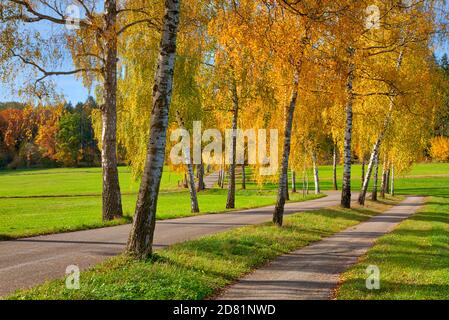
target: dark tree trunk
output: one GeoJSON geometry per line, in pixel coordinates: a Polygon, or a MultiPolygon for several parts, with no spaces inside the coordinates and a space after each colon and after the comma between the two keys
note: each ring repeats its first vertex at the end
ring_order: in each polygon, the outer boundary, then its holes
{"type": "Polygon", "coordinates": [[[346,124],[344,142],[344,166],[343,179],[342,192],[341,203],[342,207],[347,208],[351,208],[351,170],[352,150],[351,146],[352,142],[353,116],[353,102],[354,100],[353,85],[355,66],[352,60],[355,52],[355,50],[351,48],[348,48],[350,61],[348,68],[347,84],[346,93],[347,91],[346,114],[346,124]]]}
{"type": "Polygon", "coordinates": [[[231,163],[229,167],[228,187],[228,191],[226,207],[227,209],[231,209],[235,208],[235,196],[236,182],[235,178],[236,168],[236,156],[237,124],[238,118],[239,104],[236,83],[233,84],[232,92],[234,108],[233,111],[232,127],[233,133],[232,132],[231,163]]]}
{"type": "Polygon", "coordinates": [[[394,164],[392,164],[391,167],[391,182],[390,193],[393,197],[395,194],[395,175],[394,164]]]}
{"type": "Polygon", "coordinates": [[[204,164],[202,163],[197,166],[198,178],[198,187],[197,191],[199,192],[205,190],[204,175],[204,164]]]}
{"type": "Polygon", "coordinates": [[[182,187],[187,189],[188,187],[188,180],[187,173],[184,173],[183,185],[184,186],[182,187]]]}
{"type": "Polygon", "coordinates": [[[334,144],[333,153],[333,189],[337,191],[338,191],[337,174],[337,148],[336,144],[334,144]]]}
{"type": "Polygon", "coordinates": [[[287,172],[287,177],[284,179],[286,179],[285,194],[286,200],[288,201],[290,200],[289,191],[288,175],[288,174],[287,172]]]}
{"type": "Polygon", "coordinates": [[[283,153],[281,166],[281,172],[279,176],[279,181],[277,202],[275,208],[273,215],[273,223],[281,227],[283,223],[284,208],[286,200],[286,191],[288,183],[287,179],[289,159],[290,154],[291,142],[291,134],[293,122],[293,118],[298,96],[299,75],[297,72],[294,77],[293,86],[293,90],[290,104],[287,111],[285,119],[284,142],[283,149],[283,153]]]}
{"type": "Polygon", "coordinates": [[[150,130],[146,160],[140,188],[133,222],[127,246],[127,253],[132,256],[139,259],[145,259],[152,254],[152,250],[156,217],[157,203],[160,184],[164,162],[168,122],[170,104],[173,85],[173,79],[176,50],[176,41],[179,22],[179,16],[180,4],[179,0],[165,0],[165,12],[158,61],[158,65],[153,88],[153,100],[150,124],[150,130]]]}
{"type": "Polygon", "coordinates": [[[364,205],[365,204],[366,196],[368,189],[370,181],[370,178],[374,167],[375,161],[376,157],[377,159],[380,143],[379,139],[375,145],[372,152],[369,163],[367,171],[365,175],[365,179],[363,180],[361,193],[360,192],[358,201],[360,205],[364,205]]]}
{"type": "Polygon", "coordinates": [[[198,202],[195,183],[192,163],[191,162],[187,164],[188,176],[188,182],[190,195],[191,205],[191,212],[194,213],[198,213],[200,212],[198,202]]]}
{"type": "Polygon", "coordinates": [[[242,164],[242,189],[245,190],[246,188],[246,177],[245,168],[245,164],[242,164]]]}
{"type": "Polygon", "coordinates": [[[365,168],[365,160],[363,157],[362,161],[361,172],[361,182],[362,186],[365,180],[366,175],[365,168]]]}
{"type": "Polygon", "coordinates": [[[388,163],[387,176],[386,174],[387,179],[385,187],[386,187],[385,192],[387,194],[391,193],[390,192],[390,186],[391,170],[390,163],[388,163]]]}
{"type": "Polygon", "coordinates": [[[306,165],[304,161],[303,174],[303,187],[302,185],[303,197],[307,196],[306,195],[306,165]]]}
{"type": "Polygon", "coordinates": [[[307,156],[305,154],[304,159],[304,191],[305,195],[308,195],[309,193],[309,180],[307,168],[306,162],[306,158],[307,156]]]}
{"type": "MultiPolygon", "coordinates": [[[[102,114],[102,148],[101,152],[102,160],[103,184],[102,205],[102,215],[103,221],[109,221],[117,217],[122,217],[123,213],[122,208],[118,171],[116,130],[117,124],[116,98],[117,86],[117,39],[113,36],[107,43],[104,72],[104,104],[101,108],[102,114]]],[[[115,33],[117,14],[116,0],[105,0],[105,13],[106,32],[115,33]]]]}
{"type": "Polygon", "coordinates": [[[377,196],[378,190],[378,182],[379,164],[379,154],[377,154],[375,160],[374,174],[373,181],[373,189],[371,198],[373,202],[378,200],[377,196]]]}
{"type": "Polygon", "coordinates": [[[387,179],[387,163],[385,159],[384,161],[382,173],[381,188],[381,198],[384,199],[385,199],[385,194],[387,179]]]}
{"type": "Polygon", "coordinates": [[[309,178],[307,170],[306,171],[306,195],[309,195],[309,178]]]}
{"type": "Polygon", "coordinates": [[[224,167],[221,171],[221,187],[223,190],[224,186],[224,185],[226,177],[226,173],[224,167]]]}
{"type": "Polygon", "coordinates": [[[296,193],[297,192],[296,185],[296,173],[293,169],[292,172],[292,193],[296,193]]]}

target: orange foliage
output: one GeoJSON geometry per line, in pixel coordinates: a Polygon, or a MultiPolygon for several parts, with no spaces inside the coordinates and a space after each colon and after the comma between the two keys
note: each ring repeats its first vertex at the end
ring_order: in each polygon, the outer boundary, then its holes
{"type": "Polygon", "coordinates": [[[434,160],[441,161],[449,161],[449,138],[441,136],[437,137],[436,137],[431,140],[431,155],[434,160]]]}

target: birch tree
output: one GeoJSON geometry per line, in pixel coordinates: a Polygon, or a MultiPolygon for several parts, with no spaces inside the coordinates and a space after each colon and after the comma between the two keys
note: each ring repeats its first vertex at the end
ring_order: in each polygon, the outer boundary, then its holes
{"type": "MultiPolygon", "coordinates": [[[[382,76],[370,77],[377,78],[376,81],[388,85],[384,90],[388,93],[389,103],[388,110],[384,119],[383,124],[373,146],[367,170],[359,197],[358,202],[362,205],[364,204],[372,173],[379,150],[387,132],[390,128],[395,108],[402,113],[408,111],[398,106],[396,95],[400,94],[403,95],[412,90],[404,85],[404,79],[412,78],[413,74],[406,75],[401,71],[404,60],[404,55],[408,55],[410,51],[415,55],[423,54],[427,55],[425,48],[428,47],[429,37],[433,32],[434,28],[432,20],[429,17],[429,12],[422,7],[420,3],[406,8],[405,11],[402,7],[395,9],[396,18],[392,13],[388,18],[387,25],[390,33],[396,33],[389,37],[389,41],[397,43],[397,50],[390,49],[383,55],[388,55],[389,51],[395,53],[393,77],[384,77],[382,82],[382,76]]],[[[394,167],[393,163],[390,171],[394,173],[394,167]]],[[[385,68],[385,62],[382,67],[385,68]]],[[[425,63],[420,66],[426,66],[425,63]]]]}
{"type": "Polygon", "coordinates": [[[169,111],[172,91],[177,39],[180,11],[180,0],[165,0],[165,14],[164,16],[157,70],[154,81],[152,110],[150,122],[150,129],[146,162],[138,197],[133,223],[130,233],[126,251],[130,255],[139,259],[145,259],[152,254],[152,250],[156,218],[157,203],[164,162],[169,111]]]}

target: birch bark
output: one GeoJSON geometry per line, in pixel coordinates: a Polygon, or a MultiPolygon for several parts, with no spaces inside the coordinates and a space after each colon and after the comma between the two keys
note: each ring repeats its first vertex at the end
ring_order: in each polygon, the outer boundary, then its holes
{"type": "Polygon", "coordinates": [[[129,255],[139,259],[145,259],[152,254],[152,250],[156,217],[157,201],[164,162],[169,111],[171,101],[178,29],[180,12],[180,0],[165,0],[165,12],[158,61],[158,65],[153,90],[153,99],[150,124],[150,130],[145,167],[143,174],[136,207],[133,224],[130,233],[126,250],[129,255]]]}

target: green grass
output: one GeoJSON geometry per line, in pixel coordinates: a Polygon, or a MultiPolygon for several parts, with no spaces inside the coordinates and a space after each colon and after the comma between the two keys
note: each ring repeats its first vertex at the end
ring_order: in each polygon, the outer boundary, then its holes
{"type": "MultiPolygon", "coordinates": [[[[7,170],[0,170],[0,197],[25,197],[46,196],[50,197],[61,196],[101,195],[102,189],[102,168],[58,168],[56,169],[7,170]]],[[[119,167],[119,176],[121,191],[124,193],[137,193],[139,186],[139,182],[133,179],[130,169],[126,167],[119,167]]],[[[183,180],[180,174],[169,171],[165,168],[161,183],[161,190],[172,190],[177,188],[178,181],[183,180]]]]}
{"type": "MultiPolygon", "coordinates": [[[[411,195],[438,196],[449,195],[449,163],[424,163],[422,164],[415,164],[410,171],[396,176],[395,183],[396,193],[402,195],[411,195]]],[[[320,186],[322,190],[333,190],[332,166],[320,166],[319,170],[320,186]]],[[[353,164],[351,172],[351,187],[353,191],[360,191],[362,182],[361,180],[362,167],[358,164],[353,164]]],[[[298,191],[302,191],[302,171],[297,172],[296,185],[298,191]]],[[[341,184],[343,172],[342,166],[337,166],[337,179],[338,185],[341,189],[341,184]]],[[[308,176],[309,190],[313,190],[314,184],[312,171],[308,169],[308,176]]],[[[263,186],[264,189],[276,189],[278,185],[269,183],[263,186]]],[[[251,181],[247,183],[248,188],[257,188],[256,184],[251,181]]],[[[251,172],[247,170],[247,175],[251,178],[251,172]]],[[[289,181],[291,184],[291,175],[289,172],[289,181]]],[[[372,178],[371,180],[370,189],[372,186],[372,178]]],[[[381,174],[381,168],[378,173],[381,174]]]]}
{"type": "Polygon", "coordinates": [[[353,267],[343,274],[342,278],[343,282],[337,293],[337,299],[420,299],[449,299],[449,197],[430,197],[424,209],[399,225],[395,231],[379,239],[374,247],[353,267]],[[365,271],[368,265],[377,265],[380,270],[380,290],[367,290],[365,286],[366,276],[365,271]]]}
{"type": "MultiPolygon", "coordinates": [[[[133,181],[129,168],[119,167],[120,179],[123,197],[124,218],[104,225],[101,220],[101,168],[59,169],[24,170],[12,170],[0,171],[0,239],[4,239],[100,227],[125,223],[130,221],[134,211],[139,182],[133,181]]],[[[414,194],[440,196],[449,196],[449,164],[417,164],[406,177],[398,177],[396,181],[396,190],[398,194],[414,194]]],[[[182,180],[182,174],[168,171],[166,167],[161,184],[162,192],[158,202],[158,219],[191,216],[189,194],[185,189],[178,189],[178,181],[182,180]]],[[[276,198],[277,184],[268,183],[261,187],[248,180],[247,186],[248,190],[237,190],[236,208],[249,208],[273,204],[276,198]]],[[[214,189],[199,194],[199,204],[202,213],[225,212],[226,189],[214,189]]],[[[323,190],[332,190],[332,167],[323,165],[320,169],[321,186],[323,190]]],[[[361,165],[353,165],[353,191],[360,188],[361,165]]],[[[301,194],[292,194],[292,200],[297,201],[303,200],[301,194]]],[[[299,172],[298,174],[298,192],[301,187],[299,172]]],[[[248,179],[251,177],[251,169],[247,168],[248,179]]],[[[338,176],[341,177],[341,167],[338,167],[338,176]]],[[[309,186],[313,189],[313,180],[309,186]]],[[[236,188],[240,188],[239,181],[236,188]]],[[[310,172],[309,179],[313,178],[310,172]]]]}
{"type": "MultiPolygon", "coordinates": [[[[396,176],[395,190],[397,194],[406,195],[449,195],[449,163],[428,163],[426,164],[415,164],[409,172],[396,176]]],[[[323,166],[319,168],[320,181],[320,185],[323,190],[332,190],[332,166],[323,166]]],[[[362,172],[361,165],[352,165],[352,175],[351,184],[352,190],[357,191],[361,190],[361,174],[362,172]]],[[[337,172],[338,183],[341,188],[342,167],[338,165],[337,172]]],[[[313,177],[311,171],[309,174],[309,186],[313,189],[313,177]]],[[[302,188],[302,184],[298,184],[298,188],[302,188]]],[[[381,174],[381,168],[378,173],[381,174]]],[[[372,187],[372,178],[371,185],[372,187]]]]}
{"type": "MultiPolygon", "coordinates": [[[[29,170],[8,170],[0,171],[0,239],[5,239],[102,227],[116,225],[130,222],[134,211],[137,196],[138,184],[132,177],[130,170],[124,167],[119,168],[124,214],[124,218],[104,224],[101,219],[101,168],[68,168],[29,170]]],[[[158,203],[158,219],[167,219],[192,215],[190,208],[190,200],[188,191],[178,188],[178,182],[183,178],[181,174],[172,172],[165,168],[161,183],[161,193],[158,203]]],[[[275,192],[260,192],[256,190],[237,191],[236,208],[250,208],[272,204],[275,200],[275,192]]],[[[199,200],[202,213],[212,213],[225,211],[226,197],[226,190],[217,189],[199,193],[199,200]]],[[[298,201],[315,198],[311,195],[304,199],[298,195],[293,195],[292,199],[298,201]]]]}
{"type": "Polygon", "coordinates": [[[158,252],[152,260],[144,262],[133,261],[123,256],[113,258],[91,270],[81,273],[80,282],[80,290],[66,290],[64,280],[52,281],[32,289],[18,292],[9,299],[202,299],[212,296],[227,285],[258,267],[279,256],[304,246],[364,221],[388,208],[390,203],[369,203],[366,208],[355,208],[351,210],[338,208],[332,208],[315,212],[308,212],[286,217],[284,228],[279,228],[269,223],[261,225],[244,227],[172,246],[158,252]]]}
{"type": "MultiPolygon", "coordinates": [[[[124,195],[122,199],[124,212],[124,218],[103,224],[101,218],[101,197],[67,197],[45,198],[20,198],[0,199],[0,239],[14,238],[68,231],[88,229],[121,224],[130,222],[136,203],[136,195],[124,195]]],[[[168,219],[191,216],[190,197],[187,191],[161,193],[158,202],[157,219],[168,219]]],[[[240,209],[258,207],[273,204],[276,199],[276,193],[272,191],[238,190],[236,194],[236,207],[240,209]]],[[[226,211],[226,190],[215,189],[202,192],[198,194],[201,214],[222,212],[226,211]]],[[[299,194],[291,194],[291,201],[303,201],[320,197],[321,196],[309,195],[304,198],[299,194]]]]}

